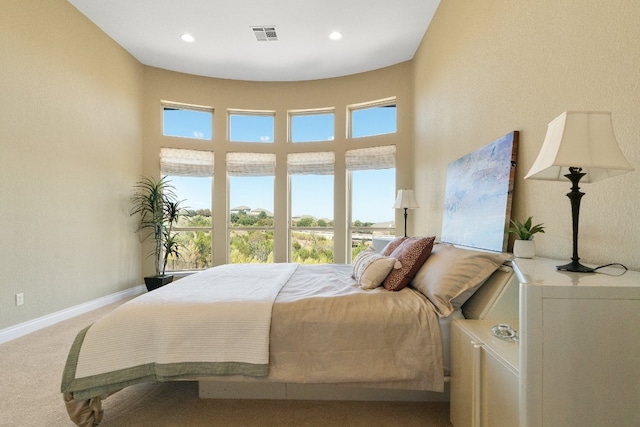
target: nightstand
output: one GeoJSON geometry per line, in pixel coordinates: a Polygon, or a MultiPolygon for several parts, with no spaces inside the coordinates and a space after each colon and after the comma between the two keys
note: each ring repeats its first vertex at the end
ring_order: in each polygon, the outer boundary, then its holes
{"type": "Polygon", "coordinates": [[[515,259],[512,263],[519,289],[518,320],[510,320],[512,310],[504,310],[514,306],[511,286],[498,294],[505,303],[501,310],[491,310],[499,316],[483,320],[457,320],[453,322],[451,341],[451,421],[455,427],[475,426],[570,427],[599,426],[640,426],[640,272],[606,268],[593,273],[576,273],[557,270],[556,266],[567,263],[562,260],[534,258],[530,259],[515,259]],[[519,343],[500,340],[492,335],[491,328],[499,323],[510,323],[519,333],[519,343]]]}
{"type": "Polygon", "coordinates": [[[640,272],[606,268],[593,273],[576,273],[556,270],[556,266],[567,263],[560,260],[535,258],[514,260],[514,269],[520,282],[520,396],[521,426],[567,427],[600,426],[640,426],[640,272]]]}
{"type": "MultiPolygon", "coordinates": [[[[451,422],[456,427],[478,426],[505,427],[517,426],[519,421],[519,401],[518,397],[519,381],[519,344],[512,340],[508,341],[495,337],[491,330],[499,322],[487,320],[455,320],[452,325],[451,340],[451,422]]],[[[511,325],[517,331],[517,325],[511,325]]]]}

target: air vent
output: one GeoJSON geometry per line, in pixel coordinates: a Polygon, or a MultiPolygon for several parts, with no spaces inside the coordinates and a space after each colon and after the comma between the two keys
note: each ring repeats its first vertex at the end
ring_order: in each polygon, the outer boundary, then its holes
{"type": "Polygon", "coordinates": [[[272,26],[273,27],[251,27],[258,42],[259,41],[278,41],[278,37],[276,32],[276,28],[272,26]]]}

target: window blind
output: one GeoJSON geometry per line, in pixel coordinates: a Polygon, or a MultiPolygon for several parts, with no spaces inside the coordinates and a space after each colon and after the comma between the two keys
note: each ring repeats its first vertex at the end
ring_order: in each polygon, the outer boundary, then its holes
{"type": "Polygon", "coordinates": [[[287,169],[289,174],[310,175],[329,175],[334,173],[335,153],[333,152],[306,152],[302,153],[291,153],[287,155],[287,169]]]}
{"type": "Polygon", "coordinates": [[[347,170],[363,170],[386,169],[395,168],[395,163],[396,145],[390,145],[388,146],[381,146],[347,150],[345,154],[345,163],[347,170]]]}
{"type": "Polygon", "coordinates": [[[160,154],[161,172],[162,175],[199,177],[212,177],[214,173],[214,152],[208,151],[167,148],[161,148],[160,154]]]}
{"type": "Polygon", "coordinates": [[[226,164],[227,174],[230,176],[275,176],[276,161],[276,157],[275,153],[256,153],[235,152],[231,153],[227,153],[226,164]]]}

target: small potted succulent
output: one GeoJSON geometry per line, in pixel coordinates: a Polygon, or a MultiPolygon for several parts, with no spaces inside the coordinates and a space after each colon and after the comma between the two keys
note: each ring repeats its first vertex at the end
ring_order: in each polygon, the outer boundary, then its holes
{"type": "Polygon", "coordinates": [[[142,242],[151,237],[154,241],[153,249],[149,255],[154,257],[155,269],[155,276],[144,277],[145,283],[149,292],[174,280],[172,275],[166,275],[165,271],[169,256],[173,255],[179,257],[179,250],[180,246],[173,231],[173,227],[178,221],[183,212],[183,208],[175,193],[175,188],[165,176],[158,180],[144,176],[134,187],[135,192],[132,197],[132,204],[131,215],[140,215],[140,220],[137,232],[141,233],[142,242]]]}
{"type": "Polygon", "coordinates": [[[512,227],[508,227],[508,232],[516,234],[517,238],[514,242],[513,251],[515,257],[522,258],[533,258],[535,255],[535,243],[533,240],[534,234],[539,233],[545,233],[543,224],[539,224],[533,225],[532,218],[530,215],[524,223],[517,220],[511,220],[512,227]]]}

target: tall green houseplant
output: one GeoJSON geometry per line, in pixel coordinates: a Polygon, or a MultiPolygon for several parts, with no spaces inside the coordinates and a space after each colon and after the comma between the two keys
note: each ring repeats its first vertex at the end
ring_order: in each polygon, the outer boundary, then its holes
{"type": "MultiPolygon", "coordinates": [[[[154,242],[153,249],[149,255],[154,257],[155,269],[155,278],[169,278],[159,285],[152,285],[153,289],[171,281],[173,277],[165,275],[166,265],[171,254],[178,257],[180,246],[172,227],[178,222],[183,210],[175,192],[175,188],[165,176],[158,180],[148,177],[144,177],[134,185],[134,193],[132,197],[132,204],[131,215],[139,215],[140,220],[137,232],[141,233],[143,242],[151,237],[154,242]]],[[[148,289],[151,281],[149,277],[145,277],[148,289]]]]}

